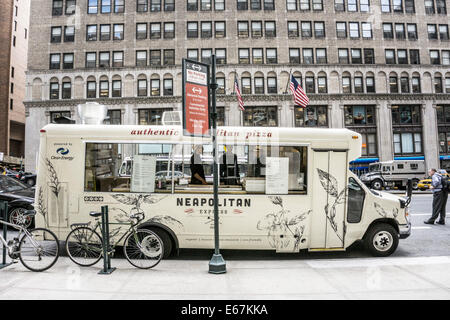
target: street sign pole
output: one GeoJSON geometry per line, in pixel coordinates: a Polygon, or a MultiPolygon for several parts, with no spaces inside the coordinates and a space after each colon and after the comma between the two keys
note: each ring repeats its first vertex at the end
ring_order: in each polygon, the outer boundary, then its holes
{"type": "Polygon", "coordinates": [[[226,273],[226,265],[225,261],[220,253],[219,248],[219,225],[218,202],[218,179],[217,156],[217,142],[216,138],[217,130],[217,121],[216,98],[216,90],[218,86],[216,82],[216,62],[215,55],[212,55],[212,67],[211,74],[212,72],[211,82],[209,85],[211,92],[212,112],[210,112],[211,116],[212,124],[213,160],[214,201],[214,229],[215,251],[209,263],[209,273],[219,274],[226,273]]]}

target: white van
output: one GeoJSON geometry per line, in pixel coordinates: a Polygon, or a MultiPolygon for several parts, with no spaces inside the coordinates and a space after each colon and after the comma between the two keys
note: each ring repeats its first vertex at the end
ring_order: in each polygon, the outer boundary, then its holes
{"type": "MultiPolygon", "coordinates": [[[[411,229],[408,214],[408,200],[386,193],[369,190],[349,169],[349,162],[361,156],[361,135],[346,129],[245,127],[219,127],[217,131],[219,161],[223,166],[225,149],[237,156],[240,179],[234,179],[232,184],[221,183],[219,187],[220,245],[221,249],[263,249],[281,252],[297,252],[302,249],[313,251],[331,251],[344,250],[358,240],[363,240],[371,253],[377,256],[388,256],[394,252],[400,239],[408,237],[411,229]]],[[[122,221],[135,212],[143,212],[146,217],[141,227],[155,231],[163,239],[166,256],[180,248],[214,248],[213,225],[213,184],[191,184],[184,179],[173,179],[168,183],[160,184],[155,177],[157,171],[164,170],[186,172],[191,166],[192,159],[197,159],[196,168],[203,168],[212,156],[211,139],[184,137],[180,126],[94,125],[49,124],[41,130],[36,201],[36,224],[52,229],[60,239],[65,239],[72,224],[90,222],[89,211],[100,211],[101,206],[108,204],[111,222],[122,221]],[[124,160],[133,158],[131,174],[121,174],[120,167],[124,160]],[[203,145],[202,154],[193,157],[194,146],[203,145]]]]}

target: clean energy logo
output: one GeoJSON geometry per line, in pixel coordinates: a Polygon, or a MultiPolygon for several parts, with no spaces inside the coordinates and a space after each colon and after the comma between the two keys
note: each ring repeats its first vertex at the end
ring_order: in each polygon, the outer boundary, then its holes
{"type": "Polygon", "coordinates": [[[57,153],[63,155],[67,155],[69,153],[69,149],[65,148],[61,148],[63,147],[59,148],[56,150],[57,153]]]}
{"type": "Polygon", "coordinates": [[[57,149],[56,152],[59,155],[50,157],[54,160],[68,160],[70,161],[74,159],[74,157],[66,155],[70,152],[68,148],[61,147],[57,149]]]}

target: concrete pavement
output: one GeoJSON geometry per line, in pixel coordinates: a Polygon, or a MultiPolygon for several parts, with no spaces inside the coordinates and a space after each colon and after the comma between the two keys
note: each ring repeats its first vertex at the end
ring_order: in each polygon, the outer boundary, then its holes
{"type": "Polygon", "coordinates": [[[373,299],[450,299],[450,256],[437,256],[433,257],[400,257],[378,258],[337,259],[249,261],[251,260],[227,261],[227,274],[218,275],[208,274],[208,261],[190,260],[164,260],[152,270],[140,270],[133,268],[125,259],[112,259],[112,265],[118,268],[110,275],[102,275],[96,274],[101,268],[101,263],[93,267],[81,268],[75,265],[66,257],[61,257],[53,268],[43,273],[34,273],[27,270],[19,263],[4,269],[0,270],[0,299],[116,299],[120,300],[133,299],[198,299],[202,300],[227,299],[373,299]]]}

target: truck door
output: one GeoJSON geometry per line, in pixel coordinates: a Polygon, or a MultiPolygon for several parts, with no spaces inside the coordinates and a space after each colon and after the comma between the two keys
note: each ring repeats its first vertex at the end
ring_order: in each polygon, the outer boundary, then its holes
{"type": "Polygon", "coordinates": [[[314,150],[313,157],[313,173],[312,182],[313,186],[312,190],[313,194],[313,212],[311,220],[311,238],[310,249],[335,248],[344,248],[344,231],[346,199],[346,187],[348,164],[347,150],[314,150]]]}

